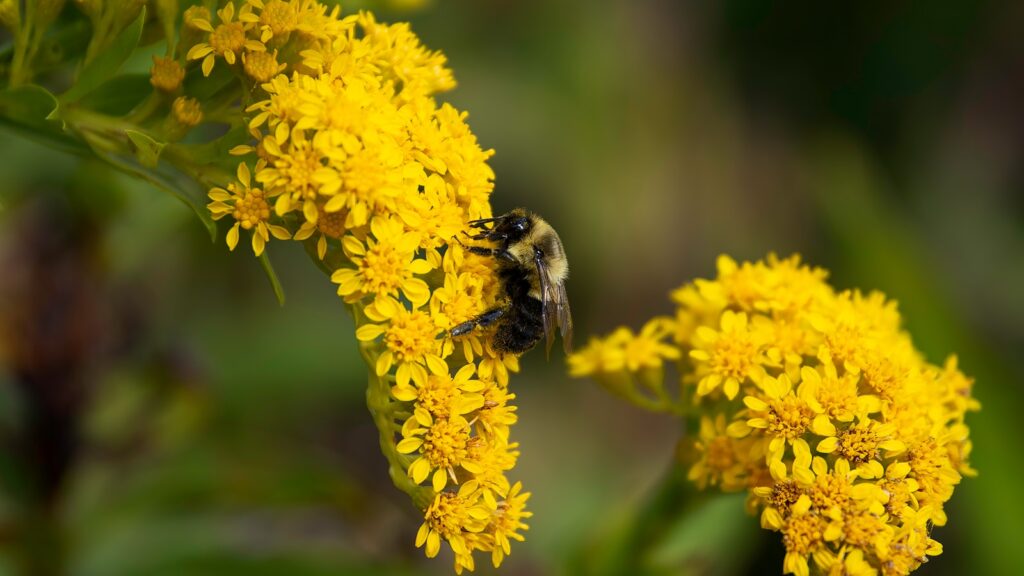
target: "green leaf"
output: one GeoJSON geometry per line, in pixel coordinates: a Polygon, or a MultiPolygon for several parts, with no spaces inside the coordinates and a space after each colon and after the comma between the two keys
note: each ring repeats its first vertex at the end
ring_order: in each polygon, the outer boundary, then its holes
{"type": "Polygon", "coordinates": [[[116,76],[103,84],[80,100],[80,105],[93,111],[112,116],[120,117],[128,113],[152,93],[152,87],[150,83],[148,74],[126,74],[116,76]]]}
{"type": "Polygon", "coordinates": [[[24,136],[41,142],[51,147],[76,154],[88,154],[88,149],[82,143],[65,133],[60,123],[52,120],[59,117],[59,103],[57,98],[44,88],[36,85],[27,85],[12,89],[0,91],[0,123],[18,132],[24,136]]]}
{"type": "Polygon", "coordinates": [[[239,126],[231,129],[218,138],[207,142],[197,143],[182,143],[178,144],[187,151],[191,157],[206,159],[223,167],[233,174],[242,158],[229,155],[229,151],[237,145],[254,143],[254,141],[246,126],[239,126]]]}
{"type": "Polygon", "coordinates": [[[216,240],[216,226],[206,206],[206,198],[205,189],[192,178],[166,162],[158,162],[153,166],[147,166],[140,161],[138,153],[131,155],[120,153],[98,137],[86,131],[80,134],[97,156],[120,170],[145,180],[170,193],[192,209],[207,230],[212,240],[216,240]]]}
{"type": "Polygon", "coordinates": [[[42,124],[58,108],[59,104],[55,96],[43,87],[36,85],[26,85],[0,92],[0,114],[27,124],[42,124]]]}
{"type": "Polygon", "coordinates": [[[62,95],[62,100],[66,102],[72,102],[93,91],[106,81],[114,76],[138,45],[146,16],[146,10],[144,6],[135,20],[120,32],[113,42],[92,61],[85,65],[72,87],[62,95]]]}
{"type": "Polygon", "coordinates": [[[155,140],[143,132],[132,130],[125,130],[126,134],[136,148],[136,157],[142,165],[148,168],[154,168],[158,166],[160,154],[166,144],[155,140]]]}
{"type": "Polygon", "coordinates": [[[745,512],[745,494],[721,494],[710,496],[697,502],[665,530],[664,534],[646,555],[645,563],[658,573],[686,566],[695,567],[714,566],[717,574],[738,573],[748,560],[760,531],[757,519],[745,512]]]}
{"type": "Polygon", "coordinates": [[[217,93],[226,88],[233,87],[237,78],[228,66],[216,66],[208,77],[203,75],[199,66],[195,66],[187,72],[184,82],[184,92],[194,98],[206,103],[210,101],[217,93]]]}
{"type": "Polygon", "coordinates": [[[277,275],[271,263],[267,252],[265,250],[259,258],[260,263],[270,282],[278,301],[282,307],[285,303],[285,293],[277,275]]]}

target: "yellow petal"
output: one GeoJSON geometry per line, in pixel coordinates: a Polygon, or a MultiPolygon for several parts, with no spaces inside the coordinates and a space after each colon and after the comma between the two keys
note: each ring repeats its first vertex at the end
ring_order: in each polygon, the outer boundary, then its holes
{"type": "Polygon", "coordinates": [[[768,410],[768,404],[761,400],[755,397],[751,396],[746,396],[743,401],[746,406],[752,410],[757,411],[763,412],[768,410]]]}
{"type": "Polygon", "coordinates": [[[837,449],[838,445],[838,438],[834,436],[830,436],[819,442],[816,448],[818,452],[829,454],[833,452],[837,449]]]}
{"type": "Polygon", "coordinates": [[[258,233],[254,232],[252,235],[252,247],[254,254],[258,257],[263,253],[265,246],[265,241],[262,235],[258,233]]]}
{"type": "Polygon", "coordinates": [[[435,492],[440,492],[444,489],[447,484],[448,477],[446,472],[441,469],[437,469],[433,475],[432,482],[432,486],[435,492]]]}
{"type": "Polygon", "coordinates": [[[229,248],[229,250],[233,251],[237,245],[239,240],[239,228],[240,226],[237,222],[228,232],[226,236],[226,242],[229,248]]]}
{"type": "Polygon", "coordinates": [[[824,414],[818,414],[812,422],[811,428],[814,433],[820,436],[834,436],[836,433],[836,428],[831,422],[828,416],[824,414]]]}
{"type": "Polygon", "coordinates": [[[397,444],[396,449],[399,453],[408,454],[417,451],[423,444],[423,439],[418,437],[411,438],[405,438],[397,444]]]}
{"type": "Polygon", "coordinates": [[[437,532],[431,530],[427,539],[425,551],[427,557],[432,558],[436,557],[440,549],[440,538],[437,532]]]}

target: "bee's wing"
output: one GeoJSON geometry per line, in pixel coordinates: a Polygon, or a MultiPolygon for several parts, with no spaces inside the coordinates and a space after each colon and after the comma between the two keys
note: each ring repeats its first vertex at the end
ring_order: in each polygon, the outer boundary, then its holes
{"type": "Polygon", "coordinates": [[[549,357],[555,334],[555,327],[560,327],[563,340],[563,346],[567,353],[571,350],[572,323],[569,305],[564,284],[553,280],[549,276],[549,271],[538,254],[535,258],[535,263],[541,288],[542,315],[546,344],[546,353],[549,357]]]}
{"type": "Polygon", "coordinates": [[[563,344],[563,350],[568,356],[572,351],[573,326],[570,307],[564,283],[558,283],[556,291],[558,297],[557,314],[557,319],[563,344]]]}

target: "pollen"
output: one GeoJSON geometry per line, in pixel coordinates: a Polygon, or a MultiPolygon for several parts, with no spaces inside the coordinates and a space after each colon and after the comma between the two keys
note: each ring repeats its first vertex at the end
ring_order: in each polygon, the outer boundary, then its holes
{"type": "Polygon", "coordinates": [[[449,377],[430,374],[425,385],[417,390],[417,404],[428,411],[436,418],[447,418],[451,413],[451,408],[458,392],[449,377]]]}
{"type": "Polygon", "coordinates": [[[332,212],[330,213],[321,211],[317,223],[317,227],[324,235],[337,239],[342,237],[346,230],[344,224],[345,216],[345,212],[332,212]]]}
{"type": "Polygon", "coordinates": [[[767,415],[767,432],[773,436],[792,440],[801,437],[810,425],[814,413],[804,400],[796,396],[786,395],[779,399],[770,401],[770,409],[767,415]]]}
{"type": "Polygon", "coordinates": [[[834,331],[825,335],[824,342],[832,356],[838,364],[850,363],[855,364],[859,361],[863,353],[863,343],[864,339],[862,329],[856,325],[841,322],[834,331]]]}
{"type": "MultiPolygon", "coordinates": [[[[392,293],[398,290],[402,283],[410,274],[407,268],[409,259],[407,254],[401,253],[395,245],[390,242],[380,242],[369,248],[359,268],[363,275],[365,286],[363,291],[377,293],[392,293]]],[[[419,314],[418,318],[423,318],[417,322],[418,327],[423,326],[430,319],[424,314],[419,314]]]]}
{"type": "Polygon", "coordinates": [[[469,440],[469,428],[466,421],[460,417],[436,419],[424,436],[423,453],[433,468],[442,469],[453,468],[460,465],[467,455],[467,444],[469,440]]]}
{"type": "Polygon", "coordinates": [[[722,338],[716,342],[712,350],[710,363],[712,371],[726,377],[742,380],[755,363],[759,347],[752,338],[746,335],[734,334],[722,338]]]}
{"type": "Polygon", "coordinates": [[[809,494],[812,503],[819,511],[827,511],[837,508],[841,511],[849,510],[852,498],[850,480],[835,473],[817,475],[815,483],[811,488],[809,494]]]}
{"type": "Polygon", "coordinates": [[[837,453],[848,460],[853,464],[859,464],[872,460],[877,457],[880,440],[875,432],[868,427],[854,426],[842,431],[838,438],[837,453]]]}
{"type": "Polygon", "coordinates": [[[417,359],[433,352],[437,345],[436,335],[438,331],[429,315],[420,310],[409,312],[400,312],[392,321],[385,334],[384,340],[389,350],[391,350],[399,360],[408,359],[417,359]]]}
{"type": "Polygon", "coordinates": [[[863,371],[863,380],[884,399],[893,400],[902,390],[907,379],[907,370],[902,368],[890,359],[878,355],[867,361],[863,371]]]}
{"type": "Polygon", "coordinates": [[[886,524],[879,517],[866,513],[862,513],[844,518],[843,533],[844,540],[848,543],[864,550],[874,550],[879,537],[884,537],[886,524]]]}
{"type": "Polygon", "coordinates": [[[783,541],[787,551],[797,554],[804,555],[814,552],[822,545],[825,522],[820,516],[813,514],[804,514],[790,517],[783,530],[783,541]]]}
{"type": "Polygon", "coordinates": [[[323,167],[320,153],[313,148],[308,141],[293,144],[289,154],[277,157],[274,161],[276,180],[275,185],[282,188],[296,200],[305,199],[312,200],[316,199],[318,186],[314,179],[314,175],[323,167]]]}
{"type": "Polygon", "coordinates": [[[238,52],[244,47],[246,40],[245,29],[241,22],[236,21],[223,23],[216,27],[209,37],[209,44],[217,54],[225,54],[229,52],[238,52]]]}
{"type": "Polygon", "coordinates": [[[787,479],[775,483],[766,499],[767,503],[772,507],[776,508],[784,516],[788,516],[790,509],[805,491],[792,479],[787,479]]]}
{"type": "Polygon", "coordinates": [[[249,189],[236,201],[234,211],[232,215],[241,225],[244,228],[248,230],[254,228],[258,223],[266,221],[270,218],[270,206],[266,201],[262,190],[258,189],[249,189]]]}
{"type": "Polygon", "coordinates": [[[426,512],[426,522],[430,529],[438,533],[441,537],[448,539],[460,535],[464,527],[469,521],[469,501],[453,492],[442,492],[426,512]]]}

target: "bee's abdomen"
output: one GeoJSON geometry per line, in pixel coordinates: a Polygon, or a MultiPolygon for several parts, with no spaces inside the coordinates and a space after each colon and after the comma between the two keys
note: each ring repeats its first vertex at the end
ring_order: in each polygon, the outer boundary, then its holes
{"type": "Polygon", "coordinates": [[[497,351],[516,353],[522,353],[532,348],[544,333],[542,303],[537,299],[527,296],[513,299],[507,312],[498,327],[494,337],[494,346],[497,351]]]}

